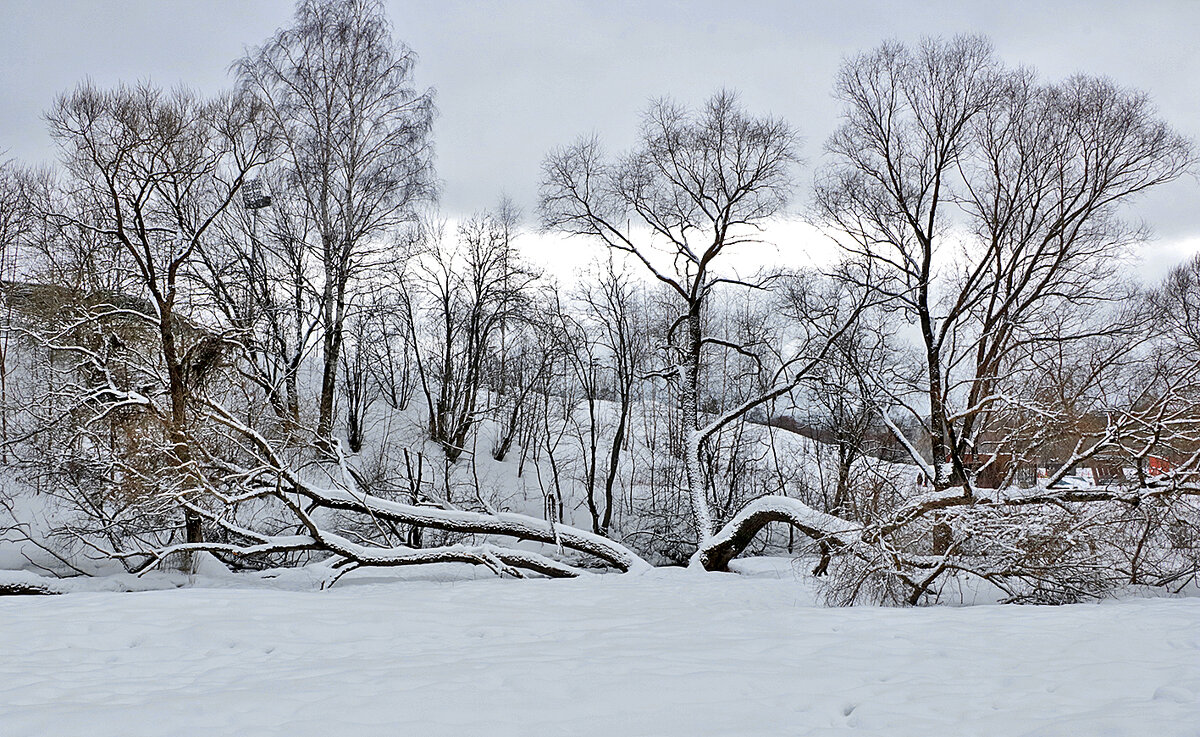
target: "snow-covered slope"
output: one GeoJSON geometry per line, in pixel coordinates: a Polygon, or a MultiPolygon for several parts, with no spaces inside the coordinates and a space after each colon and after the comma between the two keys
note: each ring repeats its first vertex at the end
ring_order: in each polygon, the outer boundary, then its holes
{"type": "Polygon", "coordinates": [[[0,599],[0,734],[11,737],[87,734],[94,737],[249,735],[299,737],[424,735],[873,735],[935,737],[1022,735],[1195,737],[1200,731],[1200,599],[1157,599],[1056,607],[820,608],[786,565],[743,561],[756,576],[711,575],[676,569],[622,577],[591,576],[574,581],[410,580],[404,585],[382,585],[374,578],[345,579],[333,590],[194,588],[133,594],[91,593],[0,599]]]}

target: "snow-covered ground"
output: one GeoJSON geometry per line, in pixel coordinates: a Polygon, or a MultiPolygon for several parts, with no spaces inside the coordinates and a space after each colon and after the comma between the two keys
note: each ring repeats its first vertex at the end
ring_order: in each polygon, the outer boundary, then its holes
{"type": "Polygon", "coordinates": [[[230,582],[142,593],[89,593],[0,599],[0,735],[11,737],[178,735],[320,735],[688,735],[1080,735],[1197,736],[1200,730],[1200,599],[1144,599],[1060,607],[977,606],[910,609],[813,607],[811,590],[786,567],[752,560],[753,577],[660,569],[641,576],[597,576],[568,581],[346,579],[331,591],[300,591],[298,582],[265,581],[249,588],[230,582]]]}

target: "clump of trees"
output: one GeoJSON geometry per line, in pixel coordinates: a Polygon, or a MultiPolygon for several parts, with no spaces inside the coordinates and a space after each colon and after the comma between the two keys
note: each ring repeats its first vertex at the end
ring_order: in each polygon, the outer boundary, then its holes
{"type": "Polygon", "coordinates": [[[1159,118],[1145,94],[1086,76],[1046,84],[1030,71],[1005,68],[982,37],[889,44],[846,60],[834,84],[844,122],[828,142],[811,201],[799,189],[798,134],[786,121],[751,113],[727,90],[694,109],[664,98],[649,105],[632,149],[612,155],[592,136],[547,155],[536,212],[540,227],[596,251],[593,266],[567,286],[521,259],[522,213],[509,201],[452,223],[438,217],[432,151],[433,93],[415,86],[415,54],[393,38],[381,4],[364,0],[303,0],[291,24],[234,63],[235,90],[212,98],[140,84],[103,90],[87,82],[56,100],[46,116],[62,162],[55,170],[0,169],[0,239],[5,325],[0,354],[4,465],[17,481],[4,487],[5,538],[55,575],[195,566],[201,552],[238,568],[319,565],[331,581],[355,568],[466,561],[505,575],[575,576],[588,569],[636,570],[667,562],[723,570],[746,551],[807,556],[834,602],[928,603],[959,586],[987,583],[1012,601],[1075,601],[1131,584],[1178,588],[1197,576],[1200,481],[1200,258],[1177,268],[1161,286],[1131,283],[1121,266],[1146,235],[1124,219],[1137,196],[1189,172],[1193,148],[1159,118]],[[777,220],[798,206],[840,247],[841,261],[826,269],[738,269],[777,220]]]}

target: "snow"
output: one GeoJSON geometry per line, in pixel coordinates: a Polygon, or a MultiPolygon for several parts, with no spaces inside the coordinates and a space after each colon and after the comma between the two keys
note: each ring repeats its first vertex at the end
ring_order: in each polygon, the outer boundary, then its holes
{"type": "Polygon", "coordinates": [[[708,542],[709,546],[725,542],[748,518],[761,514],[772,514],[788,519],[797,526],[817,531],[825,531],[831,535],[844,536],[861,530],[862,526],[819,511],[795,499],[779,496],[766,496],[757,499],[747,504],[718,534],[713,536],[708,542]]]}
{"type": "Polygon", "coordinates": [[[785,562],[759,559],[736,562],[744,576],[674,569],[556,581],[477,578],[461,566],[435,566],[403,574],[351,574],[333,589],[313,592],[298,570],[274,578],[198,577],[194,586],[162,591],[0,598],[0,734],[9,737],[56,735],[402,735],[920,735],[1142,735],[1196,737],[1200,726],[1200,599],[1141,599],[1058,607],[1001,606],[833,609],[815,606],[811,583],[785,562]]]}

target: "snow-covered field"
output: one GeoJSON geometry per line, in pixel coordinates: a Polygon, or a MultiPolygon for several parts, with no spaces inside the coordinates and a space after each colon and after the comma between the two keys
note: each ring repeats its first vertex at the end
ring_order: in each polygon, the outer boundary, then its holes
{"type": "Polygon", "coordinates": [[[333,736],[340,735],[852,735],[1133,735],[1155,737],[1200,735],[1200,599],[1144,599],[1060,607],[981,606],[908,609],[813,607],[811,590],[786,567],[758,564],[755,577],[675,570],[564,581],[346,579],[331,591],[304,591],[278,581],[242,588],[200,586],[138,593],[89,593],[0,599],[0,735],[7,737],[77,735],[333,736]]]}

